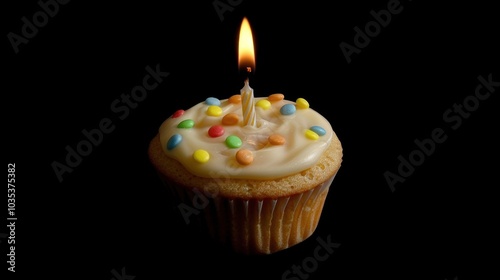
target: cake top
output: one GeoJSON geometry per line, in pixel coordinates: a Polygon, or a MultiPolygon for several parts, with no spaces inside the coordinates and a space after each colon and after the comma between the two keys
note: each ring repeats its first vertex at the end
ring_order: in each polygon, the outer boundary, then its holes
{"type": "Polygon", "coordinates": [[[328,147],[334,133],[330,123],[320,114],[309,107],[309,103],[304,98],[299,98],[295,101],[286,100],[283,94],[278,93],[263,97],[252,98],[249,105],[246,97],[238,94],[222,100],[210,97],[187,110],[178,110],[162,123],[159,130],[160,141],[164,152],[168,157],[175,159],[194,175],[209,178],[274,179],[294,174],[306,170],[315,164],[328,147]],[[243,106],[250,106],[254,115],[253,119],[248,121],[248,109],[243,106]]]}

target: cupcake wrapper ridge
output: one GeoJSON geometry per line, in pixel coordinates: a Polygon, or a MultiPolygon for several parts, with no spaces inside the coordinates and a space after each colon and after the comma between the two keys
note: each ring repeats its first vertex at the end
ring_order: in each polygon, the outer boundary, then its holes
{"type": "Polygon", "coordinates": [[[328,192],[335,175],[319,185],[307,191],[290,196],[273,199],[236,199],[223,197],[203,192],[203,189],[190,189],[171,181],[159,174],[161,179],[171,191],[178,205],[184,204],[189,207],[199,210],[200,212],[189,217],[183,217],[187,223],[194,222],[203,229],[207,231],[211,237],[224,245],[228,246],[235,252],[246,254],[271,254],[286,249],[299,243],[311,236],[317,227],[328,192]]]}

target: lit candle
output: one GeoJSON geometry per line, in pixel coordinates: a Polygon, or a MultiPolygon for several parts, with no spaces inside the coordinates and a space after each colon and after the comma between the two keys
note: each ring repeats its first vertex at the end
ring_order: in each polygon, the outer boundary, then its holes
{"type": "Polygon", "coordinates": [[[243,122],[245,126],[256,126],[256,118],[254,97],[253,90],[249,85],[249,79],[248,77],[255,67],[255,58],[253,40],[252,32],[248,21],[245,16],[243,20],[240,30],[239,39],[238,58],[239,68],[244,70],[246,72],[247,76],[244,83],[244,87],[240,90],[242,101],[243,122]]]}
{"type": "Polygon", "coordinates": [[[247,78],[244,83],[244,87],[240,90],[242,98],[241,102],[242,106],[243,116],[244,125],[256,126],[255,104],[254,99],[253,90],[249,85],[249,79],[247,78]]]}

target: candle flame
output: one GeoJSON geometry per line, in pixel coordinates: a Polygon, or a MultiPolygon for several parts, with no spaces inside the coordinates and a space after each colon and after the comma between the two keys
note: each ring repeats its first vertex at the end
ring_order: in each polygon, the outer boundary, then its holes
{"type": "Polygon", "coordinates": [[[239,35],[238,62],[240,69],[245,69],[245,71],[250,72],[255,68],[255,59],[254,46],[252,32],[249,22],[246,17],[244,17],[241,26],[239,35]]]}

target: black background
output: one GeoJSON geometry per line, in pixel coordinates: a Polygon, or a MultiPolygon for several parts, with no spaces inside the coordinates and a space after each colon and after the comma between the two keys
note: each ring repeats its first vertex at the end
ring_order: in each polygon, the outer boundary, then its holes
{"type": "MultiPolygon", "coordinates": [[[[497,14],[492,5],[475,1],[441,4],[430,1],[400,1],[402,10],[348,63],[339,46],[343,42],[354,45],[355,27],[363,29],[373,18],[369,11],[385,9],[390,1],[336,1],[331,3],[276,1],[257,4],[248,0],[229,2],[235,5],[220,16],[211,1],[174,1],[168,4],[149,1],[122,1],[112,4],[72,1],[59,7],[59,12],[15,53],[7,34],[11,32],[22,35],[23,17],[30,19],[41,9],[37,1],[25,1],[20,5],[3,7],[4,60],[3,67],[4,149],[7,163],[16,163],[16,276],[33,275],[50,279],[118,279],[112,271],[137,279],[282,279],[283,273],[312,256],[320,238],[342,244],[306,276],[310,279],[481,279],[494,265],[484,253],[492,249],[494,225],[498,223],[493,192],[498,186],[498,86],[455,130],[443,117],[444,112],[473,97],[480,76],[500,82],[497,14]],[[237,67],[237,34],[244,15],[248,17],[254,34],[257,67],[251,84],[257,97],[282,92],[288,100],[305,97],[313,108],[329,119],[344,148],[343,164],[331,187],[319,226],[312,237],[297,246],[270,256],[241,256],[220,249],[184,225],[147,160],[146,149],[162,121],[178,109],[186,109],[210,96],[223,99],[238,92],[242,86],[237,67]],[[60,183],[51,166],[54,161],[65,163],[66,145],[75,148],[84,138],[82,130],[96,129],[103,118],[109,118],[115,127],[60,183]],[[429,138],[435,128],[443,129],[447,137],[404,182],[396,183],[392,191],[384,176],[384,172],[398,173],[399,155],[405,158],[416,149],[415,140],[429,138]],[[110,107],[111,103],[142,83],[146,66],[171,73],[121,121],[110,107]]],[[[7,238],[1,241],[2,272],[6,270],[7,238]]]]}

